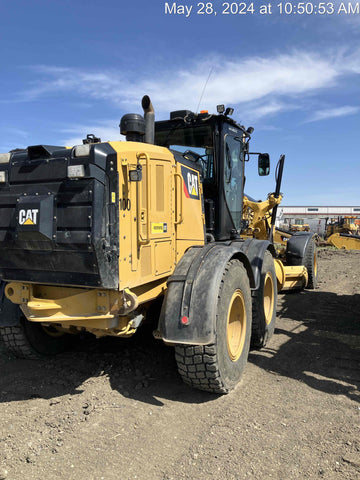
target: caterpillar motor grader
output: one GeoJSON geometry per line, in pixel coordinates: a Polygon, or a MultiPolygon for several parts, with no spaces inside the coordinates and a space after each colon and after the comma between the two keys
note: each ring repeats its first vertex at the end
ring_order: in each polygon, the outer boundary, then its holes
{"type": "MultiPolygon", "coordinates": [[[[312,235],[307,233],[284,236],[274,228],[277,205],[281,202],[280,186],[284,157],[280,160],[275,191],[263,203],[244,196],[245,164],[250,158],[249,143],[253,129],[241,126],[231,118],[232,109],[218,106],[216,115],[205,112],[197,114],[187,110],[171,112],[169,120],[155,122],[153,108],[148,95],[142,101],[144,115],[128,114],[121,119],[120,130],[127,141],[103,142],[89,134],[82,144],[72,147],[38,145],[0,155],[0,273],[6,298],[0,318],[0,333],[8,348],[21,357],[34,357],[61,352],[71,336],[86,330],[99,337],[106,335],[125,337],[134,335],[156,303],[161,305],[155,336],[174,348],[179,372],[185,382],[199,389],[226,394],[238,383],[246,363],[251,342],[256,347],[263,347],[274,332],[277,292],[288,289],[315,288],[317,272],[315,247],[312,235]]],[[[270,161],[268,154],[257,154],[259,175],[269,175],[270,161]]]]}

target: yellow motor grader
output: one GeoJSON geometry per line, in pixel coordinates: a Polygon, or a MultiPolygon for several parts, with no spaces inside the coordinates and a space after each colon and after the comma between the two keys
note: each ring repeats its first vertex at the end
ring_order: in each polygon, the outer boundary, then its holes
{"type": "MultiPolygon", "coordinates": [[[[82,144],[72,147],[37,145],[0,155],[0,273],[6,298],[0,321],[0,334],[7,347],[18,356],[31,357],[54,354],[65,348],[69,338],[81,331],[91,332],[98,337],[107,335],[126,337],[134,335],[156,303],[161,305],[155,336],[174,348],[179,372],[185,382],[199,389],[227,394],[239,381],[247,361],[250,344],[258,348],[264,346],[274,332],[277,292],[288,289],[315,288],[317,276],[316,251],[312,234],[301,232],[287,236],[275,229],[276,209],[281,200],[280,187],[284,156],[280,160],[275,191],[263,202],[256,202],[244,194],[245,164],[250,159],[249,142],[253,128],[246,129],[231,118],[233,109],[218,105],[216,114],[196,113],[186,110],[171,112],[169,120],[154,122],[154,111],[149,96],[142,99],[144,115],[128,114],[121,119],[120,130],[127,140],[103,142],[89,134],[82,144]]],[[[270,163],[269,154],[257,154],[259,175],[269,175],[270,163]]]]}

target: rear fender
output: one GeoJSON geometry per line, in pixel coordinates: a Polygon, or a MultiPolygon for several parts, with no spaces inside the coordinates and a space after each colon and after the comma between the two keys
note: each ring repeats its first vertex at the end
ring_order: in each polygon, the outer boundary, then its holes
{"type": "Polygon", "coordinates": [[[286,256],[286,264],[290,266],[298,266],[303,264],[303,261],[307,247],[310,241],[314,235],[312,232],[297,232],[287,241],[286,256]]]}
{"type": "Polygon", "coordinates": [[[168,287],[163,304],[159,322],[159,329],[162,339],[166,342],[172,343],[206,345],[214,342],[216,330],[216,315],[219,289],[226,265],[233,258],[238,258],[244,265],[250,281],[250,286],[254,287],[254,277],[250,262],[246,255],[240,248],[244,242],[234,242],[230,244],[217,244],[211,243],[203,247],[193,247],[187,251],[178,264],[173,274],[168,280],[168,287]],[[188,320],[184,324],[181,319],[188,320]]]}

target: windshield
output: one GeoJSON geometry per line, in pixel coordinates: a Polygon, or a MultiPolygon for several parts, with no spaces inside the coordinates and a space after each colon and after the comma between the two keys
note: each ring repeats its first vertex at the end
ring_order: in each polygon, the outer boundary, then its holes
{"type": "Polygon", "coordinates": [[[242,145],[239,139],[233,137],[228,134],[225,139],[224,166],[224,188],[226,201],[235,226],[238,231],[241,228],[242,214],[243,181],[243,172],[244,168],[243,161],[243,154],[242,145]]]}
{"type": "Polygon", "coordinates": [[[180,153],[183,157],[200,165],[202,169],[202,175],[204,179],[212,179],[214,176],[214,145],[212,128],[209,126],[196,126],[192,127],[186,126],[182,127],[182,123],[171,128],[162,130],[156,129],[155,138],[155,144],[163,146],[180,153]]]}

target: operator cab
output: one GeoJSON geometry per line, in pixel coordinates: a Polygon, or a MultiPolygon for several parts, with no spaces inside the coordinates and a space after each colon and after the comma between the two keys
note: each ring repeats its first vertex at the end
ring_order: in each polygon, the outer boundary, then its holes
{"type": "MultiPolygon", "coordinates": [[[[228,108],[224,114],[213,115],[206,112],[196,114],[187,110],[172,112],[169,120],[155,122],[155,144],[169,148],[178,162],[188,164],[199,171],[204,193],[204,205],[207,233],[216,240],[227,240],[238,238],[243,227],[242,220],[242,212],[244,181],[244,166],[250,135],[248,131],[228,116],[228,108]]],[[[263,165],[263,169],[267,166],[263,165]]]]}

